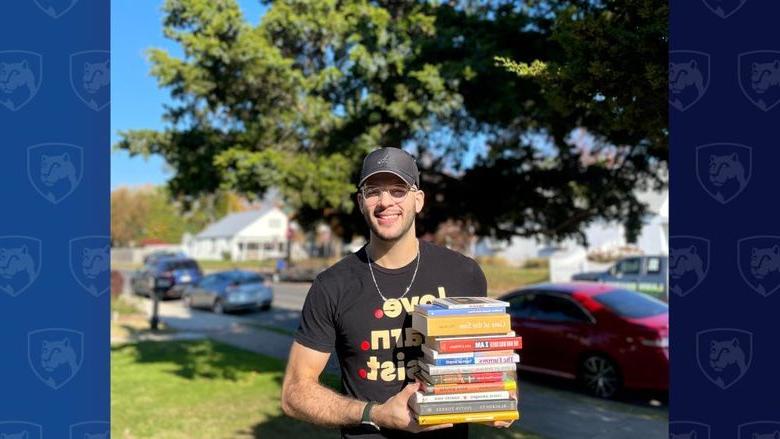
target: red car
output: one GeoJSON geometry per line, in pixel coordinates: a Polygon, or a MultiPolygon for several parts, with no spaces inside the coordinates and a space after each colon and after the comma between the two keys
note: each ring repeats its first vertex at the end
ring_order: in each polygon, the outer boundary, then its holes
{"type": "Polygon", "coordinates": [[[504,295],[500,299],[510,303],[509,311],[513,330],[524,339],[519,369],[578,380],[588,392],[599,397],[610,398],[623,388],[668,391],[669,362],[668,345],[668,308],[667,304],[644,294],[599,283],[575,283],[534,285],[504,295]]]}

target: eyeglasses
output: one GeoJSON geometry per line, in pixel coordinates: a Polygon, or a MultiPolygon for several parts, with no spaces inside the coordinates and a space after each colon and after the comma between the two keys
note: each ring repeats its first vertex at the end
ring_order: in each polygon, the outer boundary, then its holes
{"type": "Polygon", "coordinates": [[[389,186],[364,186],[361,190],[364,200],[367,205],[373,205],[378,203],[383,192],[387,192],[393,201],[397,203],[403,201],[410,191],[416,191],[416,188],[405,185],[393,185],[389,186]]]}

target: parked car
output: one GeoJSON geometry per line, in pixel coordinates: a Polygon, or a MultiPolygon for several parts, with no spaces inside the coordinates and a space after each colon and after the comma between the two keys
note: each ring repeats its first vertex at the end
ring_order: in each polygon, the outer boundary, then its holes
{"type": "Polygon", "coordinates": [[[511,303],[508,309],[513,330],[524,339],[519,369],[578,380],[585,390],[598,397],[611,398],[623,388],[668,391],[669,367],[668,334],[668,307],[666,303],[641,293],[599,283],[535,284],[504,295],[500,299],[511,303]]]}
{"type": "Polygon", "coordinates": [[[185,258],[187,257],[184,253],[171,251],[162,250],[153,252],[147,255],[143,259],[143,264],[145,265],[154,263],[158,260],[166,258],[185,258]]]}
{"type": "Polygon", "coordinates": [[[294,266],[288,267],[278,273],[279,280],[287,282],[313,282],[317,275],[326,269],[328,267],[315,267],[294,266]]]}
{"type": "Polygon", "coordinates": [[[154,258],[141,269],[135,273],[131,280],[131,287],[135,294],[149,296],[155,291],[163,298],[177,298],[181,296],[185,287],[201,279],[202,272],[196,261],[190,258],[174,257],[164,257],[160,258],[154,258]]]}
{"type": "Polygon", "coordinates": [[[668,298],[668,256],[633,256],[620,259],[605,272],[591,272],[579,273],[572,276],[572,281],[591,281],[608,283],[616,286],[646,293],[658,298],[664,299],[668,298]]]}
{"type": "Polygon", "coordinates": [[[246,309],[259,308],[265,310],[270,309],[273,299],[273,291],[269,280],[259,273],[241,270],[233,270],[206,275],[202,279],[185,290],[183,300],[186,306],[194,308],[208,308],[217,313],[246,309]]]}

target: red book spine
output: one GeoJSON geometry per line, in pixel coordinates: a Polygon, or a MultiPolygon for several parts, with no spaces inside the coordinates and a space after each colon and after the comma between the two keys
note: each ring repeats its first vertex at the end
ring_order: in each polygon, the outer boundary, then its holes
{"type": "Polygon", "coordinates": [[[476,351],[509,350],[522,349],[522,341],[521,337],[507,337],[505,338],[465,340],[440,340],[438,352],[443,353],[471,352],[476,351]]]}
{"type": "Polygon", "coordinates": [[[454,384],[430,386],[423,382],[423,391],[427,393],[438,394],[446,394],[490,391],[509,390],[515,390],[514,382],[493,382],[489,383],[454,384]]]}

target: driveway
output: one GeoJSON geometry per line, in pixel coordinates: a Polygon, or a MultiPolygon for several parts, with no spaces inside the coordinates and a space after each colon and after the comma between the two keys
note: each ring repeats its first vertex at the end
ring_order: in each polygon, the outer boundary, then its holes
{"type": "MultiPolygon", "coordinates": [[[[633,394],[620,401],[608,401],[590,397],[577,391],[571,383],[567,381],[523,373],[519,381],[521,419],[514,428],[546,438],[577,438],[634,439],[640,437],[644,439],[668,439],[668,405],[652,399],[653,395],[633,394]]],[[[274,286],[275,296],[273,309],[267,312],[216,315],[211,312],[185,309],[178,300],[162,302],[160,308],[161,319],[174,329],[204,333],[214,339],[270,356],[286,359],[292,339],[291,335],[296,330],[309,284],[303,283],[279,283],[274,286]]],[[[338,373],[338,366],[334,354],[328,366],[329,372],[338,373]]],[[[147,302],[146,307],[151,308],[147,299],[138,299],[147,302]]]]}

